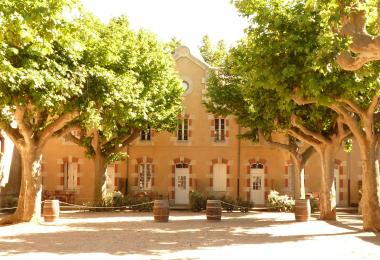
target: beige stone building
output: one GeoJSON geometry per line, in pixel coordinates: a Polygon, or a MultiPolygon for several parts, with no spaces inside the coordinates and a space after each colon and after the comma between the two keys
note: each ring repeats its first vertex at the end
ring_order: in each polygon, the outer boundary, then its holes
{"type": "MultiPolygon", "coordinates": [[[[128,194],[146,193],[169,198],[171,203],[176,205],[187,204],[189,199],[189,192],[194,190],[218,196],[224,195],[253,201],[257,205],[264,205],[267,196],[272,189],[292,196],[294,191],[294,175],[293,166],[288,153],[284,151],[259,145],[246,140],[240,140],[237,136],[242,130],[232,117],[221,118],[208,113],[202,104],[206,90],[207,73],[210,68],[207,64],[192,55],[187,47],[181,46],[175,53],[176,68],[185,88],[183,107],[183,113],[177,131],[170,133],[158,133],[154,131],[142,132],[140,138],[127,148],[129,159],[109,166],[107,172],[107,187],[110,192],[118,190],[128,194]]],[[[93,200],[94,166],[90,159],[85,158],[83,149],[62,139],[51,139],[43,151],[43,165],[42,170],[44,194],[57,197],[70,202],[81,203],[93,200]]],[[[349,203],[358,203],[358,187],[361,182],[361,165],[356,145],[353,152],[348,154],[341,151],[337,157],[335,174],[338,205],[345,206],[349,203]]],[[[319,188],[320,169],[318,156],[314,155],[306,166],[305,175],[306,192],[318,192],[319,188]]]]}

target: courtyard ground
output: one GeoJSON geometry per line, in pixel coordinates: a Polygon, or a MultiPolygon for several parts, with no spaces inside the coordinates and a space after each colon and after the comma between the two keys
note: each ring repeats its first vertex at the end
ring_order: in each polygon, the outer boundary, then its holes
{"type": "Polygon", "coordinates": [[[124,212],[67,212],[62,214],[59,222],[34,224],[25,223],[9,226],[0,227],[0,258],[19,259],[105,259],[121,258],[128,259],[276,259],[380,259],[380,234],[361,231],[361,219],[357,214],[339,213],[338,220],[329,222],[320,221],[315,218],[308,222],[295,222],[293,214],[287,213],[250,212],[246,213],[223,213],[223,219],[219,222],[212,222],[205,220],[205,214],[180,211],[171,211],[169,223],[157,223],[153,221],[152,213],[124,212]]]}

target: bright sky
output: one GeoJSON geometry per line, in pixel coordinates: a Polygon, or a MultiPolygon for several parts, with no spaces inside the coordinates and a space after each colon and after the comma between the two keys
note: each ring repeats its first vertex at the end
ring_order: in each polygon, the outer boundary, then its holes
{"type": "Polygon", "coordinates": [[[160,40],[167,41],[174,37],[180,40],[191,49],[192,53],[197,56],[198,48],[201,42],[203,35],[208,34],[214,44],[219,40],[223,39],[229,47],[231,45],[243,36],[243,31],[247,24],[246,20],[239,16],[234,6],[230,4],[230,0],[81,0],[84,6],[93,13],[100,18],[103,22],[107,22],[110,18],[124,14],[128,16],[133,29],[137,29],[144,28],[157,34],[160,40]]]}

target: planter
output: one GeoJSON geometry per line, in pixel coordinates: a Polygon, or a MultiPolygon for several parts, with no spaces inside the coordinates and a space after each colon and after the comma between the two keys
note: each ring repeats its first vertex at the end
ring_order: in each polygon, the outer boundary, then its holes
{"type": "Polygon", "coordinates": [[[222,211],[221,202],[220,200],[207,200],[206,212],[207,220],[213,220],[220,221],[221,219],[221,215],[222,211]]]}
{"type": "Polygon", "coordinates": [[[311,212],[310,201],[309,199],[296,199],[295,202],[295,220],[299,222],[305,222],[309,220],[311,212]]]}
{"type": "Polygon", "coordinates": [[[47,222],[53,222],[59,219],[60,206],[59,205],[59,200],[45,200],[44,203],[43,209],[43,213],[44,221],[47,222]]]}
{"type": "Polygon", "coordinates": [[[168,222],[169,216],[169,205],[167,200],[154,200],[153,213],[155,222],[168,222]]]}

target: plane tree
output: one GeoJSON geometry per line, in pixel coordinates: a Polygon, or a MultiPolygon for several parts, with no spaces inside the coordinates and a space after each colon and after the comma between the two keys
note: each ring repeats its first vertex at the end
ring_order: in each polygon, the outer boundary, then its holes
{"type": "Polygon", "coordinates": [[[2,221],[7,223],[37,220],[41,211],[41,169],[42,149],[50,138],[66,127],[71,121],[79,116],[85,105],[81,98],[85,92],[85,80],[87,72],[81,61],[85,44],[80,37],[81,31],[81,24],[77,22],[71,11],[79,9],[76,1],[66,0],[49,1],[45,0],[37,1],[26,0],[20,1],[7,0],[0,3],[0,127],[14,143],[21,155],[22,172],[20,193],[16,212],[10,217],[2,221]]]}
{"type": "Polygon", "coordinates": [[[99,24],[94,17],[89,17],[86,22],[93,23],[96,30],[88,42],[83,61],[90,73],[86,79],[86,87],[92,90],[86,98],[92,101],[88,104],[92,108],[72,124],[80,128],[79,134],[68,133],[67,139],[85,148],[87,156],[93,159],[95,167],[94,199],[99,203],[106,196],[106,172],[109,164],[126,158],[125,148],[140,135],[141,130],[151,131],[173,130],[176,126],[178,116],[181,110],[182,91],[171,54],[166,51],[164,45],[158,42],[155,35],[144,31],[135,32],[130,29],[126,16],[113,19],[107,25],[99,24]]]}
{"type": "MultiPolygon", "coordinates": [[[[237,54],[242,63],[240,71],[248,81],[259,87],[273,89],[286,98],[291,99],[300,105],[318,104],[330,109],[337,115],[337,119],[349,127],[360,146],[363,164],[363,225],[365,230],[379,231],[380,225],[379,211],[380,207],[378,191],[379,185],[376,170],[376,161],[373,155],[378,144],[378,131],[376,127],[376,115],[378,111],[379,98],[378,63],[374,62],[357,72],[344,71],[334,62],[336,55],[346,47],[346,40],[331,30],[330,24],[326,22],[324,18],[325,10],[311,1],[284,1],[280,0],[266,1],[249,1],[243,0],[234,2],[240,12],[250,20],[250,25],[246,32],[246,36],[240,44],[241,51],[237,54]]],[[[313,137],[323,140],[320,135],[314,134],[313,137]]],[[[345,129],[345,126],[337,128],[345,129]]]]}

